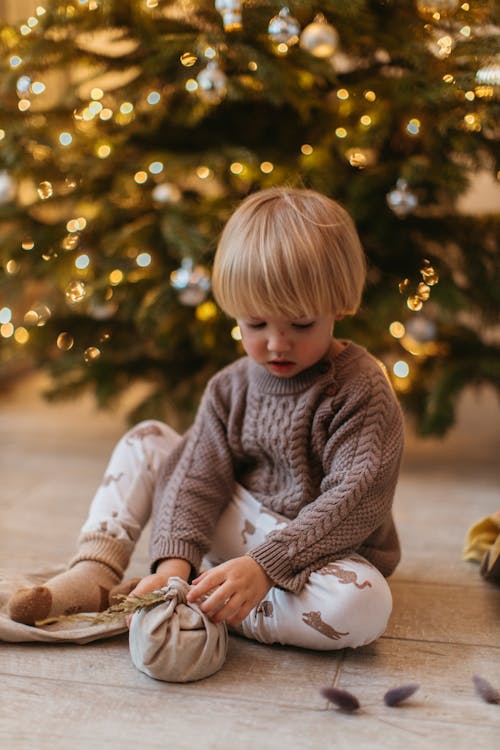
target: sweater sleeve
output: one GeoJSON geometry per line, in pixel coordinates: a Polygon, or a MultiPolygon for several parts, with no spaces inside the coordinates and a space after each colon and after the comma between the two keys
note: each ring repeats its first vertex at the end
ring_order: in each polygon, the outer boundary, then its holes
{"type": "Polygon", "coordinates": [[[199,567],[202,557],[209,548],[217,520],[232,496],[234,488],[234,472],[226,432],[226,408],[215,383],[211,380],[204,394],[193,425],[188,434],[169,458],[155,492],[150,550],[151,569],[155,570],[161,559],[174,557],[188,560],[196,571],[199,567]]]}
{"type": "Polygon", "coordinates": [[[336,558],[344,557],[360,548],[369,537],[388,523],[403,449],[403,431],[401,411],[390,386],[381,370],[372,371],[360,375],[356,382],[350,383],[333,403],[333,413],[323,453],[323,478],[318,497],[302,509],[286,528],[275,531],[249,553],[264,569],[276,584],[286,590],[298,592],[303,588],[310,573],[336,558]]]}

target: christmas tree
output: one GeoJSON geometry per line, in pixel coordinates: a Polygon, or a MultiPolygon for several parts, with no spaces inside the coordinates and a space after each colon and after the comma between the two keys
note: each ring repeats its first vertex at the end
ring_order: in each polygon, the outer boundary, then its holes
{"type": "Polygon", "coordinates": [[[251,191],[281,183],[315,188],[342,202],[355,218],[370,266],[361,313],[337,326],[336,334],[358,341],[379,357],[422,433],[444,434],[453,421],[454,405],[462,387],[472,383],[500,384],[500,354],[492,332],[498,321],[500,289],[497,255],[498,214],[462,215],[456,207],[474,172],[485,168],[497,177],[500,67],[493,1],[461,3],[457,0],[332,0],[291,2],[288,8],[262,0],[164,0],[57,0],[38,7],[23,24],[0,27],[0,313],[3,371],[26,355],[52,373],[52,397],[71,395],[90,385],[103,405],[138,379],[152,384],[147,398],[131,417],[163,416],[166,402],[188,415],[210,375],[242,353],[235,323],[224,316],[210,297],[210,268],[220,229],[238,202],[251,191]]]}

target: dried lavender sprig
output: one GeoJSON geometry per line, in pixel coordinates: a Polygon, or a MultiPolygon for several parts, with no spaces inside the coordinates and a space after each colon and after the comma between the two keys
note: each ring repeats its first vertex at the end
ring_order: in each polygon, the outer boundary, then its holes
{"type": "Polygon", "coordinates": [[[476,691],[481,698],[486,702],[492,704],[500,704],[500,692],[484,678],[478,675],[474,675],[472,678],[476,691]]]}
{"type": "Polygon", "coordinates": [[[357,698],[351,693],[349,691],[334,687],[323,687],[320,691],[322,696],[339,707],[341,709],[345,711],[352,712],[357,710],[360,708],[360,704],[357,698]]]}
{"type": "Polygon", "coordinates": [[[387,706],[392,707],[396,706],[414,694],[419,687],[419,684],[407,684],[388,690],[384,696],[384,702],[387,706]]]}

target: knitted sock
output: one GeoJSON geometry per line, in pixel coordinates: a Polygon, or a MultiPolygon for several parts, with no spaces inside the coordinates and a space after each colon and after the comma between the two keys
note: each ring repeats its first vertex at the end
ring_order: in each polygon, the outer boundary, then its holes
{"type": "Polygon", "coordinates": [[[121,577],[105,564],[92,560],[86,560],[77,563],[67,571],[56,576],[48,581],[44,585],[20,590],[10,599],[8,608],[10,619],[29,625],[34,625],[36,621],[59,615],[64,615],[82,612],[95,612],[105,610],[108,606],[109,591],[119,583],[121,577]]]}

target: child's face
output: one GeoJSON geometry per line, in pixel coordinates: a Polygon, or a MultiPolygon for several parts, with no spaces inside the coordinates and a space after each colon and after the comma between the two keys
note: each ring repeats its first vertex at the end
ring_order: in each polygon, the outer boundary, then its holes
{"type": "Polygon", "coordinates": [[[249,316],[237,319],[241,331],[243,347],[250,358],[274,375],[285,378],[294,376],[318,362],[327,352],[331,345],[335,317],[331,315],[312,318],[288,319],[281,317],[269,317],[261,318],[249,316]]]}

